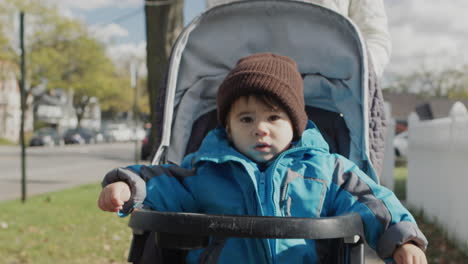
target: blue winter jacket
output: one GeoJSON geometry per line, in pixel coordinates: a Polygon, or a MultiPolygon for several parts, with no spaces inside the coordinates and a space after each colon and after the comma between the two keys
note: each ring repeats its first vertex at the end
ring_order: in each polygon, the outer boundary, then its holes
{"type": "MultiPolygon", "coordinates": [[[[172,165],[154,166],[133,166],[108,173],[103,184],[120,179],[125,175],[127,182],[131,182],[132,193],[138,192],[142,179],[146,182],[146,198],[143,203],[155,210],[216,214],[294,217],[322,217],[342,215],[353,212],[359,213],[362,218],[367,242],[383,258],[391,257],[396,246],[411,240],[425,250],[427,240],[418,228],[413,217],[402,205],[391,191],[377,184],[360,170],[356,165],[342,156],[329,153],[328,146],[313,123],[309,122],[308,128],[298,142],[293,142],[293,146],[279,155],[275,160],[266,166],[260,166],[234,149],[227,139],[224,129],[215,129],[208,134],[198,151],[186,157],[180,167],[172,165]]],[[[315,241],[300,239],[255,239],[232,238],[216,243],[204,250],[191,251],[187,257],[187,263],[200,263],[206,256],[207,251],[219,253],[219,263],[317,263],[319,258],[315,241]]]]}

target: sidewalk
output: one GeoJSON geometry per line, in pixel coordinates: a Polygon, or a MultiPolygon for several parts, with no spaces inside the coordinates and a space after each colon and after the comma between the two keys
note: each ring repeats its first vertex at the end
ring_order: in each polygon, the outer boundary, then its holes
{"type": "Polygon", "coordinates": [[[19,155],[21,151],[21,147],[19,146],[4,146],[0,145],[0,155],[5,154],[9,154],[10,156],[12,152],[13,153],[17,152],[19,155]]]}

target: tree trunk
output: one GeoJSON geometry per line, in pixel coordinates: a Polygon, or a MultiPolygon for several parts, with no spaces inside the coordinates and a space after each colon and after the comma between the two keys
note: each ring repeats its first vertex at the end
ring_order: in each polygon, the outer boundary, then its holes
{"type": "Polygon", "coordinates": [[[151,146],[157,146],[161,141],[161,136],[158,131],[161,131],[158,126],[161,126],[163,117],[161,113],[156,112],[157,106],[162,103],[161,98],[165,96],[160,93],[162,85],[165,85],[164,79],[168,66],[168,60],[172,46],[176,39],[182,29],[183,23],[183,10],[184,0],[174,0],[170,1],[162,0],[147,1],[145,6],[146,26],[147,50],[148,87],[150,111],[150,115],[152,126],[150,142],[151,146]]]}

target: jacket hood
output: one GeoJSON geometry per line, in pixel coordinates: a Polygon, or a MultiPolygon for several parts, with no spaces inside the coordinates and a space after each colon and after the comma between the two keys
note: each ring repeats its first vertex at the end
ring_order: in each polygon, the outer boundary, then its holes
{"type": "MultiPolygon", "coordinates": [[[[224,128],[219,127],[209,132],[203,141],[198,151],[188,156],[184,159],[184,163],[189,162],[193,164],[199,161],[210,161],[220,163],[231,160],[243,161],[250,160],[235,149],[228,139],[227,135],[224,128]]],[[[303,133],[299,140],[292,142],[291,153],[296,149],[305,153],[329,153],[329,147],[316,126],[312,121],[308,121],[306,129],[303,133]]]]}

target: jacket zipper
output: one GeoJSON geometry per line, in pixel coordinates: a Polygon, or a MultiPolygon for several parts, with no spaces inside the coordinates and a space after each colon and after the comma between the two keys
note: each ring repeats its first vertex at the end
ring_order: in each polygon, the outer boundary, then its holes
{"type": "MultiPolygon", "coordinates": [[[[272,172],[269,178],[268,182],[269,186],[268,186],[272,193],[273,179],[273,174],[280,160],[282,160],[284,156],[294,152],[299,151],[310,149],[310,147],[294,147],[296,148],[289,149],[280,154],[275,160],[271,167],[268,169],[271,173],[272,172]]],[[[276,259],[276,239],[271,239],[270,246],[272,263],[274,264],[277,262],[276,259]]],[[[273,216],[277,215],[276,205],[275,207],[274,199],[273,195],[270,195],[269,200],[270,200],[269,204],[272,208],[273,216]]]]}
{"type": "MultiPolygon", "coordinates": [[[[257,183],[258,204],[260,208],[259,213],[261,213],[261,215],[269,215],[269,207],[266,186],[267,182],[266,181],[266,173],[262,171],[258,170],[255,175],[257,183]]],[[[265,256],[267,257],[267,263],[275,263],[272,252],[271,239],[265,239],[266,242],[265,249],[267,251],[265,256]]]]}

